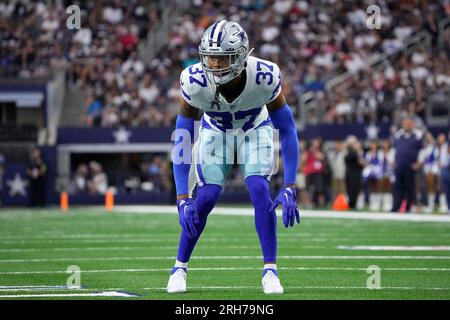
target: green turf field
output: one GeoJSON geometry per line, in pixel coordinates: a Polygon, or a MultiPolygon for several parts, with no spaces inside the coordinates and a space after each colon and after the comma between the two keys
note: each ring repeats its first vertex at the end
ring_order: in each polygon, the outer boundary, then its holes
{"type": "Polygon", "coordinates": [[[101,209],[79,208],[63,213],[56,209],[36,210],[0,209],[0,299],[21,298],[25,297],[43,299],[280,299],[450,299],[450,251],[414,251],[354,250],[338,249],[338,246],[366,245],[379,246],[450,246],[450,223],[440,222],[376,221],[351,219],[303,217],[301,224],[286,230],[278,218],[278,267],[285,294],[278,296],[267,296],[262,293],[261,282],[262,258],[252,216],[210,215],[207,227],[194,252],[188,275],[188,294],[166,295],[165,288],[176,254],[179,232],[178,218],[175,213],[139,214],[119,212],[107,213],[101,209]],[[66,271],[72,264],[80,267],[82,289],[65,289],[69,275],[66,271]],[[381,289],[367,289],[367,268],[373,264],[380,268],[381,289]],[[115,291],[140,294],[136,297],[115,297],[91,296],[87,294],[115,291]]]}

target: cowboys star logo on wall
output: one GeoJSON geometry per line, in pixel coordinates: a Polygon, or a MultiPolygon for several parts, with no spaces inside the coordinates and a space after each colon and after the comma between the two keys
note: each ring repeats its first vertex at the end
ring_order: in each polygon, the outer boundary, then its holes
{"type": "Polygon", "coordinates": [[[28,186],[29,182],[26,180],[21,178],[21,176],[18,172],[14,175],[14,179],[8,180],[6,180],[6,184],[9,188],[9,196],[12,197],[18,194],[19,194],[24,197],[26,197],[27,193],[26,192],[26,187],[28,186]]]}
{"type": "Polygon", "coordinates": [[[378,138],[379,129],[376,125],[372,124],[365,129],[367,136],[368,139],[370,140],[374,140],[378,138]]]}
{"type": "Polygon", "coordinates": [[[129,139],[132,134],[132,132],[122,127],[112,133],[115,139],[115,143],[122,144],[129,143],[129,139]]]}

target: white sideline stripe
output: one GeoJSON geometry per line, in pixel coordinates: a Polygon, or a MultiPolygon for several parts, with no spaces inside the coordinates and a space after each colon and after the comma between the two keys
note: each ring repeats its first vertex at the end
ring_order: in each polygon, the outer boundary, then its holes
{"type": "MultiPolygon", "coordinates": [[[[401,286],[381,287],[378,289],[369,289],[363,286],[285,286],[286,289],[317,289],[321,290],[325,289],[334,290],[353,290],[357,289],[368,290],[450,290],[450,288],[444,287],[411,287],[401,286]]],[[[216,290],[218,289],[223,290],[261,290],[261,286],[189,286],[188,290],[191,289],[198,290],[196,289],[205,290],[211,289],[216,290]]],[[[80,291],[93,290],[97,291],[124,290],[128,289],[122,288],[106,288],[102,289],[94,288],[90,289],[82,288],[78,288],[76,289],[67,289],[70,290],[80,291]]],[[[145,288],[131,288],[134,290],[163,291],[165,292],[168,289],[165,287],[147,287],[145,288]]],[[[25,297],[31,295],[24,295],[4,295],[0,297],[25,297]]],[[[45,294],[36,294],[35,296],[45,296],[45,294]]],[[[89,293],[90,297],[93,294],[99,294],[97,293],[89,293]]],[[[80,293],[72,293],[79,296],[80,293]]],[[[57,295],[62,297],[62,294],[57,295]]],[[[54,296],[55,294],[51,295],[54,296]]]]}
{"type": "MultiPolygon", "coordinates": [[[[428,221],[429,222],[450,222],[450,215],[441,215],[437,216],[433,215],[418,214],[408,213],[410,214],[388,213],[358,212],[340,212],[324,210],[320,210],[316,211],[312,210],[301,210],[300,213],[301,218],[307,217],[316,218],[327,218],[350,219],[375,220],[415,221],[420,222],[428,221]]],[[[142,214],[157,214],[166,213],[178,214],[175,206],[159,206],[153,205],[151,206],[116,206],[114,209],[115,212],[126,212],[142,214]]],[[[225,215],[252,216],[254,215],[254,208],[219,207],[221,206],[213,208],[212,214],[225,215]]],[[[278,207],[276,215],[281,216],[281,211],[278,207]]]]}
{"type": "Polygon", "coordinates": [[[147,247],[83,247],[74,247],[62,248],[64,247],[59,248],[55,247],[49,248],[16,248],[0,249],[0,252],[29,252],[50,251],[63,251],[61,252],[70,251],[105,251],[118,250],[129,251],[143,249],[141,250],[146,250],[165,249],[169,250],[179,248],[176,246],[160,246],[151,248],[147,247]]]}
{"type": "MultiPolygon", "coordinates": [[[[112,235],[110,234],[80,234],[56,233],[46,235],[26,236],[0,236],[0,241],[27,240],[47,241],[58,240],[68,241],[72,240],[75,241],[79,239],[87,240],[91,239],[102,240],[110,239],[115,240],[117,239],[117,234],[112,235]]],[[[283,238],[297,238],[306,239],[313,238],[311,239],[321,238],[334,239],[337,235],[340,239],[341,232],[320,232],[314,233],[301,231],[301,233],[289,234],[279,234],[278,237],[283,238]]],[[[126,234],[120,234],[120,239],[154,239],[165,238],[172,239],[174,234],[160,234],[154,235],[147,231],[146,233],[126,234]]],[[[367,231],[352,231],[352,237],[357,238],[367,235],[367,231]]],[[[392,235],[392,232],[377,232],[375,234],[371,234],[371,236],[383,237],[388,235],[392,235]]],[[[418,233],[418,230],[414,230],[414,235],[408,235],[407,239],[420,238],[424,237],[418,233]]],[[[445,234],[436,234],[432,237],[439,236],[449,238],[449,235],[445,234]]],[[[221,233],[215,233],[214,236],[222,235],[226,236],[228,233],[223,232],[221,233]]],[[[249,236],[239,237],[240,238],[255,238],[249,236]]],[[[424,235],[428,236],[428,232],[424,235]]]]}
{"type": "Polygon", "coordinates": [[[51,291],[58,291],[73,290],[71,289],[65,288],[65,289],[47,288],[34,288],[36,289],[30,288],[24,288],[20,289],[0,289],[0,292],[32,292],[51,291]]]}
{"type": "Polygon", "coordinates": [[[10,292],[31,291],[60,291],[71,290],[69,291],[76,290],[87,290],[89,289],[79,288],[70,288],[66,286],[0,286],[0,292],[10,292]]]}
{"type": "MultiPolygon", "coordinates": [[[[121,251],[146,250],[177,250],[178,246],[174,244],[173,246],[166,246],[146,247],[142,246],[130,247],[125,246],[123,247],[107,247],[109,246],[101,247],[61,247],[39,248],[4,248],[0,249],[0,252],[29,252],[52,251],[60,252],[73,251],[108,251],[117,250],[121,251]]],[[[226,246],[226,249],[260,249],[260,246],[252,246],[243,245],[239,246],[226,246]]],[[[299,249],[318,249],[325,248],[324,246],[308,245],[297,245],[296,247],[299,249]]],[[[217,247],[224,248],[224,245],[217,245],[207,244],[208,248],[217,247]]]]}
{"type": "MultiPolygon", "coordinates": [[[[277,259],[283,259],[290,260],[288,259],[309,260],[351,260],[449,260],[450,256],[408,256],[404,255],[398,256],[382,256],[374,255],[370,256],[365,256],[278,256],[277,259]]],[[[174,260],[175,256],[150,256],[146,257],[82,257],[74,258],[70,257],[60,258],[35,258],[25,259],[1,259],[0,263],[32,262],[38,262],[77,261],[109,261],[132,260],[174,260]]],[[[191,260],[214,260],[218,259],[229,260],[263,259],[262,256],[194,256],[191,260]]]]}
{"type": "MultiPolygon", "coordinates": [[[[66,240],[89,239],[117,239],[117,234],[63,234],[54,233],[45,236],[41,235],[33,236],[4,236],[0,237],[0,240],[49,240],[66,240]]],[[[120,238],[131,239],[153,239],[154,235],[147,233],[137,233],[135,234],[120,234],[120,238]]],[[[156,236],[159,238],[164,237],[173,237],[173,234],[160,234],[156,236]]]]}
{"type": "Polygon", "coordinates": [[[114,291],[110,292],[88,293],[72,293],[50,294],[37,294],[5,295],[0,295],[0,298],[20,298],[43,297],[138,297],[136,296],[138,295],[121,292],[114,291]]]}
{"type": "MultiPolygon", "coordinates": [[[[145,249],[146,250],[150,249],[153,250],[177,250],[179,246],[160,246],[155,248],[137,247],[99,247],[85,248],[86,250],[91,251],[102,251],[119,250],[128,251],[145,249]]],[[[0,252],[20,252],[25,251],[29,252],[48,251],[83,251],[83,248],[33,248],[17,249],[11,248],[13,249],[0,249],[0,252]]],[[[56,261],[61,261],[74,260],[71,258],[52,258],[48,259],[40,258],[32,258],[28,259],[0,259],[0,263],[13,262],[33,262],[56,261]]],[[[85,257],[77,259],[81,260],[91,261],[99,260],[97,261],[108,260],[124,260],[155,259],[150,257],[129,257],[121,258],[123,257],[92,258],[88,258],[85,257]]],[[[260,246],[227,246],[226,249],[260,249],[260,246]]],[[[321,246],[297,246],[297,248],[302,249],[322,249],[326,247],[321,246]]],[[[207,249],[211,249],[211,247],[217,247],[209,245],[207,249]]],[[[155,258],[160,259],[162,258],[155,258]]]]}
{"type": "Polygon", "coordinates": [[[339,246],[336,248],[344,250],[361,250],[382,251],[450,251],[450,246],[339,246]]]}
{"type": "MultiPolygon", "coordinates": [[[[285,289],[330,289],[334,290],[349,289],[353,290],[354,289],[377,290],[450,290],[450,288],[442,287],[400,287],[402,286],[396,287],[380,287],[380,289],[369,289],[363,286],[285,286],[285,289]]],[[[262,288],[258,286],[189,286],[188,289],[234,289],[232,290],[238,289],[251,290],[258,289],[262,288]]],[[[166,287],[150,287],[148,288],[143,288],[140,290],[166,290],[166,287]]]]}
{"type": "MultiPolygon", "coordinates": [[[[127,273],[138,272],[169,272],[172,268],[143,268],[141,269],[108,269],[86,270],[81,270],[81,273],[116,273],[123,272],[127,273]]],[[[317,270],[340,271],[366,271],[368,268],[340,267],[283,267],[279,270],[317,270]]],[[[233,271],[256,270],[262,270],[258,267],[217,267],[213,268],[209,267],[199,267],[195,268],[189,268],[189,271],[233,271]]],[[[1,275],[12,275],[35,274],[59,274],[68,273],[65,271],[55,270],[53,271],[8,271],[0,272],[1,275]]],[[[382,268],[382,270],[393,271],[450,271],[450,268],[382,268]]]]}
{"type": "MultiPolygon", "coordinates": [[[[37,243],[41,244],[52,243],[62,243],[60,242],[69,243],[73,242],[78,243],[154,243],[152,242],[164,243],[171,242],[178,243],[178,239],[172,235],[173,240],[163,239],[153,238],[155,239],[141,239],[143,238],[135,239],[91,239],[67,239],[55,240],[57,239],[49,240],[32,240],[28,241],[24,240],[0,240],[0,244],[24,244],[37,243]]],[[[209,242],[241,242],[244,240],[254,240],[254,237],[230,238],[222,237],[224,238],[207,238],[206,241],[209,242]]],[[[351,241],[357,238],[324,238],[318,237],[316,238],[300,238],[302,240],[313,242],[342,241],[351,241]]],[[[300,241],[298,237],[296,238],[283,238],[282,241],[285,242],[295,242],[300,241]]]]}

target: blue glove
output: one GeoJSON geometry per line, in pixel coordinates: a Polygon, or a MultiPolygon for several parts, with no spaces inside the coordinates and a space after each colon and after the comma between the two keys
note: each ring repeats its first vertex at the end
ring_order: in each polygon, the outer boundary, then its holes
{"type": "Polygon", "coordinates": [[[278,195],[275,199],[271,208],[270,211],[275,210],[279,203],[282,205],[282,220],[285,227],[292,226],[294,225],[294,217],[297,221],[297,223],[300,223],[299,211],[297,207],[296,199],[296,195],[295,188],[289,187],[283,187],[280,191],[278,195]]]}
{"type": "Polygon", "coordinates": [[[194,224],[199,224],[199,218],[194,206],[194,202],[192,198],[187,198],[185,199],[177,200],[177,205],[179,216],[179,222],[182,228],[189,238],[191,239],[197,236],[197,231],[194,224]]]}

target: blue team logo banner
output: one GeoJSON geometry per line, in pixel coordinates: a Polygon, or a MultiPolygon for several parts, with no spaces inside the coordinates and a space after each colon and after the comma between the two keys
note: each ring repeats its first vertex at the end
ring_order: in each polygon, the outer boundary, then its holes
{"type": "Polygon", "coordinates": [[[30,188],[30,184],[28,178],[26,174],[26,164],[12,164],[5,167],[5,172],[2,179],[2,186],[0,194],[2,200],[2,204],[7,205],[27,205],[29,202],[30,188]]]}
{"type": "MultiPolygon", "coordinates": [[[[175,127],[153,128],[148,127],[136,128],[118,127],[120,128],[58,128],[58,144],[85,144],[102,143],[124,145],[122,144],[145,143],[169,143],[172,141],[171,136],[175,127]]],[[[300,129],[298,133],[300,139],[307,140],[320,137],[324,140],[344,140],[350,135],[354,135],[359,139],[376,140],[389,138],[391,123],[379,123],[370,125],[360,124],[328,124],[308,125],[300,129]]],[[[448,132],[448,127],[430,128],[431,133],[435,135],[441,132],[448,132]]]]}
{"type": "MultiPolygon", "coordinates": [[[[122,144],[143,143],[166,143],[172,141],[171,136],[175,127],[155,128],[132,128],[121,127],[113,129],[105,128],[58,128],[58,144],[71,144],[75,143],[79,144],[98,143],[122,144]]],[[[368,138],[386,138],[389,134],[389,125],[385,124],[381,125],[366,126],[361,124],[351,124],[347,125],[308,125],[299,132],[300,139],[310,139],[320,137],[325,140],[331,140],[344,139],[351,134],[363,139],[368,138]]]]}
{"type": "Polygon", "coordinates": [[[175,127],[153,128],[132,128],[120,127],[118,128],[58,128],[58,144],[83,143],[106,143],[117,144],[140,143],[150,143],[171,142],[171,134],[175,127]]]}

